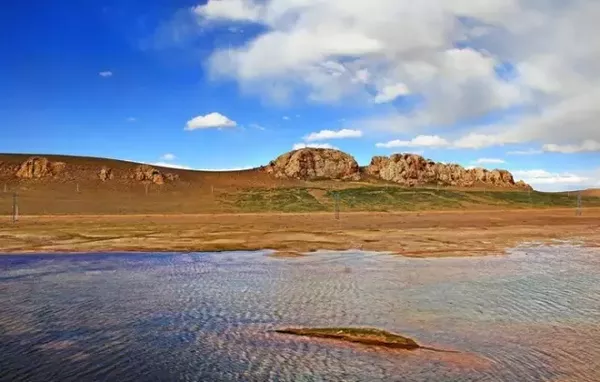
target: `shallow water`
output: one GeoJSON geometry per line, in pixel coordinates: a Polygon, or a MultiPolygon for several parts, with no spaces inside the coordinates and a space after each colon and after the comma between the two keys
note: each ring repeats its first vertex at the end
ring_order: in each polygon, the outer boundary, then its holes
{"type": "Polygon", "coordinates": [[[565,245],[514,250],[511,255],[502,257],[438,259],[409,259],[380,254],[356,253],[324,253],[296,259],[274,259],[262,253],[238,253],[0,256],[0,381],[171,380],[212,381],[600,381],[600,252],[565,245]],[[267,331],[284,326],[373,326],[409,335],[422,344],[461,351],[460,355],[447,356],[425,351],[378,351],[369,347],[287,336],[267,331]]]}

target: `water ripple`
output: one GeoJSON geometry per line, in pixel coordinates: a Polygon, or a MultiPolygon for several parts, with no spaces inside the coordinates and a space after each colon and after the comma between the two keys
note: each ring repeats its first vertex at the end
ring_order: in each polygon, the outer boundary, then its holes
{"type": "Polygon", "coordinates": [[[389,255],[352,252],[318,254],[292,260],[273,259],[260,252],[223,253],[0,256],[0,381],[174,380],[189,381],[541,381],[599,381],[600,375],[600,257],[598,251],[565,245],[550,247],[517,248],[507,257],[431,259],[406,259],[389,255]],[[334,326],[374,326],[408,334],[425,344],[462,351],[460,355],[443,355],[427,352],[377,351],[368,347],[273,334],[268,330],[287,325],[334,326]]]}

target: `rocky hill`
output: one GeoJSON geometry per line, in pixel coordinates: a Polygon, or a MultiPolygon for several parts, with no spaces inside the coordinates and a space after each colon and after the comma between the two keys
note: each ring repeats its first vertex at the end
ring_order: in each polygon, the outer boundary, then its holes
{"type": "Polygon", "coordinates": [[[176,185],[182,182],[188,184],[224,182],[240,187],[290,185],[297,181],[346,181],[393,182],[403,186],[414,187],[437,185],[463,188],[478,187],[528,190],[532,188],[521,181],[515,182],[512,174],[505,170],[467,169],[455,164],[438,163],[413,154],[395,154],[389,157],[374,156],[369,165],[361,168],[352,156],[338,150],[306,148],[285,153],[261,168],[246,171],[210,173],[198,171],[167,169],[144,164],[96,158],[10,155],[0,155],[0,180],[17,181],[32,181],[42,184],[46,182],[55,183],[90,182],[98,184],[150,184],[158,186],[169,184],[176,185]]]}
{"type": "Polygon", "coordinates": [[[265,169],[267,173],[272,174],[278,178],[289,178],[307,180],[331,179],[348,180],[360,180],[360,167],[354,158],[350,155],[337,150],[329,149],[317,149],[307,148],[286,153],[280,156],[269,164],[265,169]]]}
{"type": "Polygon", "coordinates": [[[364,169],[366,173],[384,180],[393,182],[408,186],[416,186],[432,184],[457,187],[463,187],[484,186],[502,188],[508,188],[531,189],[531,187],[522,181],[515,182],[512,174],[505,170],[489,170],[481,168],[466,169],[459,165],[438,163],[413,154],[395,154],[389,157],[378,156],[373,158],[369,166],[364,169]]]}
{"type": "Polygon", "coordinates": [[[52,181],[61,182],[74,180],[79,181],[99,180],[103,182],[118,181],[126,181],[157,184],[161,185],[167,182],[173,182],[179,179],[179,175],[161,170],[145,164],[132,164],[124,169],[120,165],[117,169],[106,165],[94,167],[91,163],[81,166],[81,158],[75,158],[71,161],[56,161],[44,156],[30,156],[20,163],[0,161],[0,177],[7,179],[14,178],[22,180],[52,181]]]}
{"type": "Polygon", "coordinates": [[[352,156],[337,150],[325,149],[306,148],[286,153],[282,155],[268,165],[265,170],[276,177],[309,180],[329,179],[338,180],[358,180],[368,177],[391,182],[410,187],[434,185],[457,187],[471,187],[478,186],[507,189],[511,188],[528,190],[532,188],[522,181],[516,182],[511,173],[505,170],[489,170],[481,168],[468,169],[456,164],[449,164],[437,163],[414,154],[395,154],[389,157],[375,156],[367,167],[360,168],[356,161],[352,156]]]}

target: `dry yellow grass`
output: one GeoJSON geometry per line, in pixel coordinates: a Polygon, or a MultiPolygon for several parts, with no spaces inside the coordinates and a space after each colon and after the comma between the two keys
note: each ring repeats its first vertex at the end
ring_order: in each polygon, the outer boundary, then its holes
{"type": "Polygon", "coordinates": [[[9,253],[138,251],[210,251],[270,249],[296,252],[313,251],[322,249],[337,250],[357,249],[392,252],[405,256],[421,257],[430,256],[468,256],[503,253],[505,249],[527,241],[578,240],[590,246],[600,246],[600,209],[588,209],[583,216],[577,218],[572,210],[546,209],[540,210],[495,211],[465,211],[390,213],[344,213],[338,222],[331,213],[281,214],[236,214],[88,216],[46,216],[24,217],[16,224],[10,223],[9,217],[4,217],[0,226],[0,252],[9,253]]]}

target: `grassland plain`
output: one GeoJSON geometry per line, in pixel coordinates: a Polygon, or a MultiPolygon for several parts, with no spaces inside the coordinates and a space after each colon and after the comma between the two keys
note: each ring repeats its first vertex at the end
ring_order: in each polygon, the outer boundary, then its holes
{"type": "MultiPolygon", "coordinates": [[[[149,187],[147,195],[143,186],[118,189],[103,189],[103,185],[89,189],[76,185],[59,184],[44,188],[21,184],[17,189],[7,187],[7,192],[0,191],[0,215],[11,215],[13,206],[13,193],[17,193],[19,210],[22,215],[93,214],[183,214],[216,213],[294,213],[334,211],[335,195],[339,195],[339,206],[341,211],[352,212],[370,211],[381,212],[444,210],[504,209],[556,208],[577,208],[577,197],[575,193],[548,193],[533,191],[466,190],[437,188],[404,188],[397,186],[365,185],[358,184],[294,186],[290,187],[242,187],[213,187],[206,190],[170,185],[149,187]]],[[[600,207],[600,196],[582,196],[583,207],[600,207]]]]}
{"type": "MultiPolygon", "coordinates": [[[[141,182],[121,177],[105,183],[99,179],[98,172],[102,165],[124,172],[135,167],[135,163],[93,158],[48,156],[51,160],[69,162],[69,171],[59,178],[41,179],[17,179],[9,172],[0,173],[0,252],[13,253],[121,251],[206,251],[272,249],[293,253],[323,249],[338,250],[357,249],[387,251],[407,256],[461,256],[502,253],[506,248],[525,241],[538,240],[575,239],[592,246],[600,244],[600,194],[593,192],[583,193],[584,216],[575,216],[577,193],[552,193],[476,188],[463,189],[432,186],[409,188],[367,178],[357,181],[275,179],[259,169],[227,172],[193,171],[162,169],[179,175],[179,180],[160,185],[141,182]],[[11,221],[15,193],[20,217],[16,224],[11,221]],[[333,212],[338,203],[341,219],[335,220],[333,212]]],[[[13,168],[26,159],[28,155],[0,155],[4,168],[13,168]]]]}

